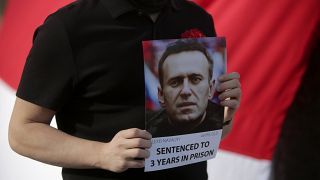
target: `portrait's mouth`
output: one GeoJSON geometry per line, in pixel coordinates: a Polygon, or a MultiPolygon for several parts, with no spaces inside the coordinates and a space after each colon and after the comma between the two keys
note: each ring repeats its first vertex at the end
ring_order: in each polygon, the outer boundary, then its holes
{"type": "Polygon", "coordinates": [[[193,106],[197,104],[193,102],[181,102],[183,103],[178,103],[177,106],[179,108],[183,108],[193,106]]]}

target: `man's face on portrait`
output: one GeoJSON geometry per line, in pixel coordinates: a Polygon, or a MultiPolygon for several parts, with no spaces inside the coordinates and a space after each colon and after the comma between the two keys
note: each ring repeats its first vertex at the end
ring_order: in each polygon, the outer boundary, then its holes
{"type": "Polygon", "coordinates": [[[163,82],[162,87],[160,86],[158,90],[159,101],[166,109],[170,119],[179,122],[190,122],[198,119],[202,117],[207,107],[208,101],[211,97],[211,90],[213,85],[209,78],[209,65],[208,61],[206,57],[202,52],[198,51],[187,51],[174,54],[168,56],[164,62],[162,67],[163,73],[163,82]]]}

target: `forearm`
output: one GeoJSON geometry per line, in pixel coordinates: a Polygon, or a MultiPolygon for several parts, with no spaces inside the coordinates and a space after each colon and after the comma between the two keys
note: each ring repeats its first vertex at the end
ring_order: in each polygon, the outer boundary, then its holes
{"type": "Polygon", "coordinates": [[[99,151],[103,145],[103,143],[81,139],[67,134],[61,131],[49,126],[48,124],[33,122],[35,123],[27,123],[16,126],[14,128],[10,128],[9,135],[9,141],[11,146],[13,150],[22,155],[45,163],[53,165],[62,167],[75,168],[96,168],[99,157],[99,151]]]}

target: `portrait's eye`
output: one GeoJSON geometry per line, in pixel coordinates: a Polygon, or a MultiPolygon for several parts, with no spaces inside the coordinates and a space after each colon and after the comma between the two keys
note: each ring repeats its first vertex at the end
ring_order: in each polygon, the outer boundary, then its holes
{"type": "Polygon", "coordinates": [[[201,76],[196,75],[192,75],[190,78],[191,83],[193,84],[197,84],[201,82],[202,78],[201,76]]]}
{"type": "Polygon", "coordinates": [[[169,85],[174,88],[174,87],[178,87],[182,82],[183,81],[179,78],[174,78],[176,79],[173,79],[169,81],[169,85]]]}

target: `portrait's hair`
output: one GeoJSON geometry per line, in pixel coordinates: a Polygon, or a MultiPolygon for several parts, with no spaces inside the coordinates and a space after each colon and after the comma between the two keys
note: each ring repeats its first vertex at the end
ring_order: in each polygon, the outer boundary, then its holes
{"type": "Polygon", "coordinates": [[[162,55],[159,61],[158,65],[159,81],[161,86],[163,86],[163,65],[168,56],[173,55],[171,54],[176,54],[187,51],[198,51],[204,54],[207,60],[208,60],[209,68],[209,82],[212,78],[213,70],[213,60],[205,47],[200,43],[195,40],[189,39],[185,40],[179,40],[169,44],[166,49],[164,53],[162,55]]]}

